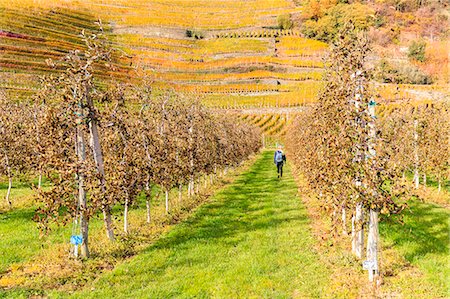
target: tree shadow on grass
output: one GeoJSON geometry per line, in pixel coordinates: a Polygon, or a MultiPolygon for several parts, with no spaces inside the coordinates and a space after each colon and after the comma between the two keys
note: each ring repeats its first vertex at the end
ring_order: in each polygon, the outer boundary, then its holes
{"type": "Polygon", "coordinates": [[[2,222],[3,223],[10,225],[10,223],[6,223],[6,221],[10,222],[11,221],[18,221],[18,220],[22,221],[26,220],[27,221],[32,221],[33,217],[35,213],[35,209],[31,208],[26,208],[28,209],[19,209],[2,212],[0,210],[0,226],[2,222]]]}
{"type": "Polygon", "coordinates": [[[146,250],[148,252],[158,249],[173,248],[189,242],[210,241],[228,243],[230,237],[237,237],[248,232],[270,229],[289,222],[307,223],[308,219],[305,213],[299,213],[297,205],[286,204],[287,201],[293,201],[296,193],[295,184],[292,180],[285,180],[282,184],[294,184],[285,186],[293,188],[292,192],[285,194],[279,194],[280,183],[277,178],[267,177],[264,171],[267,167],[267,157],[256,162],[250,171],[239,178],[235,183],[216,195],[218,200],[199,209],[195,215],[181,224],[174,230],[146,250]]]}
{"type": "Polygon", "coordinates": [[[389,220],[381,224],[380,229],[381,234],[392,240],[396,246],[401,246],[405,251],[404,257],[409,261],[419,258],[429,253],[447,254],[449,250],[449,226],[448,222],[450,214],[446,209],[430,204],[422,203],[415,200],[410,203],[410,211],[404,211],[404,225],[389,220]]]}

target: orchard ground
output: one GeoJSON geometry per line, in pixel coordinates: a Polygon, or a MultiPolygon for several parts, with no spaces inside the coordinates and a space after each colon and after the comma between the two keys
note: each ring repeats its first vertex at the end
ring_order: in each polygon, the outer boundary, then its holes
{"type": "MultiPolygon", "coordinates": [[[[209,298],[237,297],[280,298],[303,298],[358,297],[366,291],[366,273],[362,271],[360,263],[348,253],[323,241],[314,233],[314,229],[323,219],[312,218],[304,203],[309,204],[298,190],[288,162],[283,180],[277,180],[271,151],[265,151],[248,170],[235,181],[213,196],[187,219],[179,224],[160,231],[153,244],[139,252],[134,258],[127,260],[123,258],[113,270],[103,269],[105,273],[86,277],[73,297],[104,298],[115,297],[144,298],[194,297],[209,298]],[[348,268],[352,274],[350,282],[346,275],[348,268]]],[[[438,205],[415,200],[411,200],[401,225],[396,219],[383,219],[380,229],[383,252],[382,259],[384,282],[379,292],[386,295],[413,298],[444,298],[449,296],[448,231],[449,210],[438,205]]],[[[49,252],[67,239],[69,229],[56,229],[44,240],[40,239],[36,226],[32,221],[33,205],[23,203],[12,210],[1,213],[0,233],[3,240],[0,244],[2,255],[0,270],[4,279],[9,273],[33,263],[33,258],[42,259],[42,253],[49,252]]],[[[60,278],[50,290],[47,285],[34,285],[24,282],[12,288],[0,291],[0,297],[25,298],[35,294],[48,294],[50,298],[67,296],[67,291],[58,291],[64,283],[60,278]]],[[[16,202],[29,202],[30,195],[24,186],[15,190],[16,202]]],[[[101,221],[93,224],[93,231],[101,232],[101,221]]],[[[32,280],[36,274],[32,272],[21,278],[32,280]]]]}

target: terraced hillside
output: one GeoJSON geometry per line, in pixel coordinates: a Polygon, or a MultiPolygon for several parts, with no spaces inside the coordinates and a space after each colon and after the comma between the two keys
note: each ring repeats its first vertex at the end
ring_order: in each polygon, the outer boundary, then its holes
{"type": "Polygon", "coordinates": [[[285,113],[261,113],[259,114],[241,114],[241,119],[246,122],[254,125],[259,127],[265,136],[278,137],[284,137],[290,117],[292,117],[291,114],[285,113]]]}
{"type": "MultiPolygon", "coordinates": [[[[105,69],[102,75],[105,79],[135,80],[144,76],[151,82],[154,90],[171,90],[192,95],[200,99],[208,106],[220,108],[251,108],[299,106],[314,102],[322,83],[323,64],[322,59],[327,50],[326,43],[303,38],[297,30],[278,30],[277,17],[287,13],[296,18],[302,9],[298,1],[276,0],[223,1],[139,0],[92,0],[79,2],[70,0],[42,1],[34,0],[0,0],[0,88],[8,90],[10,94],[21,97],[29,96],[39,88],[38,75],[55,71],[47,66],[46,59],[57,59],[69,50],[83,47],[79,33],[83,30],[91,31],[96,30],[95,22],[99,17],[106,26],[114,46],[120,50],[117,58],[115,71],[105,69]]],[[[382,99],[395,101],[399,98],[432,98],[433,87],[400,86],[387,84],[378,86],[382,99]]]]}
{"type": "Polygon", "coordinates": [[[0,23],[1,79],[0,86],[19,96],[30,95],[39,88],[38,75],[52,71],[46,64],[47,58],[57,59],[69,50],[82,47],[82,42],[78,34],[84,29],[90,31],[95,30],[94,20],[101,18],[111,32],[110,36],[115,45],[131,57],[133,61],[120,61],[132,67],[122,74],[112,74],[119,77],[131,74],[130,70],[134,69],[133,75],[145,75],[152,83],[153,88],[163,90],[171,89],[200,97],[207,105],[226,108],[233,107],[294,106],[312,102],[321,84],[322,66],[321,58],[328,45],[323,43],[302,38],[297,31],[276,29],[278,15],[288,13],[295,14],[300,12],[300,8],[290,1],[127,1],[87,1],[83,3],[68,1],[54,1],[50,3],[35,1],[9,1],[1,0],[0,5],[2,16],[0,23]]]}
{"type": "MultiPolygon", "coordinates": [[[[76,10],[64,8],[55,8],[47,10],[37,9],[30,9],[0,6],[1,15],[0,20],[0,88],[6,89],[10,95],[22,98],[32,95],[40,88],[39,79],[41,75],[59,72],[46,62],[50,59],[57,61],[70,50],[84,49],[85,45],[80,34],[83,30],[87,33],[96,31],[95,18],[90,14],[76,10]]],[[[126,60],[117,55],[114,57],[113,70],[98,64],[98,76],[106,81],[112,78],[124,81],[129,80],[129,68],[125,65],[126,60]]]]}

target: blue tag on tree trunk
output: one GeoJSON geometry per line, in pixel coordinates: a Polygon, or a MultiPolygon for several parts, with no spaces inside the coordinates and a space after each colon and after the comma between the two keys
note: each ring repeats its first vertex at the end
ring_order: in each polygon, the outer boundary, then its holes
{"type": "Polygon", "coordinates": [[[72,235],[70,238],[70,243],[74,245],[81,245],[83,241],[83,239],[81,235],[72,235]]]}

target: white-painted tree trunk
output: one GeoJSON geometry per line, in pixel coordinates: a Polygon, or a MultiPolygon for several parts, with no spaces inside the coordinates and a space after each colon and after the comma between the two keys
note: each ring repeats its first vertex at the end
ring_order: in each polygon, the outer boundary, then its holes
{"type": "Polygon", "coordinates": [[[10,199],[10,197],[12,186],[12,173],[11,169],[8,155],[5,152],[5,159],[7,172],[8,180],[8,187],[7,192],[5,198],[7,203],[10,208],[12,207],[12,203],[10,199]]]}
{"type": "Polygon", "coordinates": [[[427,176],[425,172],[423,175],[423,184],[425,188],[427,185],[427,176]]]}
{"type": "Polygon", "coordinates": [[[415,189],[418,189],[419,187],[419,155],[418,136],[418,120],[414,120],[414,181],[415,189]]]}
{"type": "Polygon", "coordinates": [[[124,232],[127,233],[128,233],[128,209],[129,203],[128,194],[125,199],[124,214],[124,232]]]}
{"type": "Polygon", "coordinates": [[[342,231],[343,235],[348,235],[348,233],[346,225],[346,211],[344,206],[342,206],[342,231]]]}
{"type": "Polygon", "coordinates": [[[39,171],[38,182],[38,188],[41,189],[42,183],[42,175],[41,171],[39,171]]]}
{"type": "Polygon", "coordinates": [[[167,189],[165,192],[165,211],[167,215],[169,212],[169,192],[167,189]]]}
{"type": "Polygon", "coordinates": [[[357,203],[356,207],[355,214],[352,218],[352,251],[358,258],[362,258],[364,247],[364,220],[363,207],[362,203],[357,203]]]}
{"type": "MultiPolygon", "coordinates": [[[[37,119],[38,117],[36,109],[35,108],[33,115],[35,127],[35,134],[37,143],[40,144],[40,135],[39,128],[37,124],[37,119]]],[[[38,182],[38,189],[41,189],[42,183],[42,171],[43,170],[39,169],[38,182]]],[[[41,168],[40,166],[39,168],[41,168]]]]}
{"type": "Polygon", "coordinates": [[[439,176],[438,181],[438,193],[442,192],[441,191],[441,179],[439,176]]]}
{"type": "Polygon", "coordinates": [[[191,177],[188,183],[188,196],[191,197],[193,192],[192,187],[193,181],[192,177],[191,177]]]}
{"type": "Polygon", "coordinates": [[[197,179],[196,190],[196,194],[200,193],[199,192],[200,180],[200,178],[197,179]]]}
{"type": "Polygon", "coordinates": [[[10,170],[8,170],[8,187],[6,196],[6,200],[10,208],[12,207],[12,200],[11,202],[10,198],[12,187],[12,175],[10,175],[10,170]]]}
{"type": "Polygon", "coordinates": [[[368,270],[369,274],[369,281],[373,282],[377,278],[379,274],[378,259],[379,235],[378,222],[378,213],[374,210],[370,209],[369,214],[368,242],[367,245],[367,260],[371,262],[372,267],[368,270]]]}
{"type": "Polygon", "coordinates": [[[146,222],[149,223],[151,222],[151,188],[149,182],[146,182],[145,188],[146,190],[147,195],[146,198],[146,222]]]}
{"type": "MultiPolygon", "coordinates": [[[[84,174],[80,172],[77,174],[78,186],[78,201],[80,217],[80,228],[83,241],[82,242],[80,251],[80,255],[82,258],[86,258],[90,256],[89,250],[88,243],[88,221],[86,216],[87,202],[86,192],[84,188],[84,174]]],[[[85,140],[82,129],[79,124],[77,128],[76,148],[78,156],[78,161],[83,164],[86,159],[86,155],[85,140]]]]}

